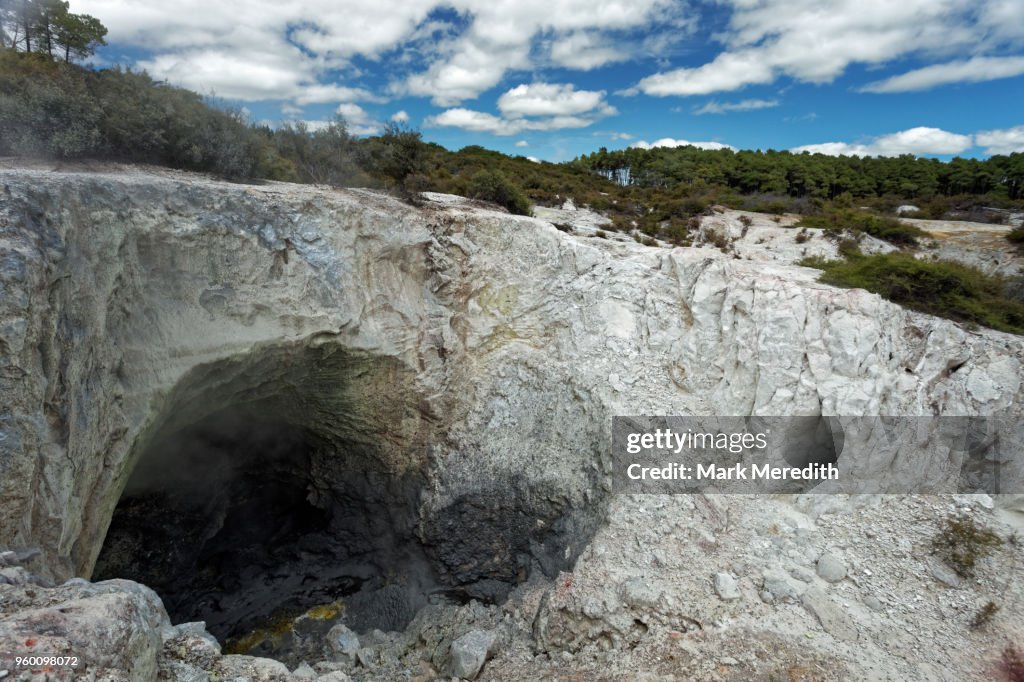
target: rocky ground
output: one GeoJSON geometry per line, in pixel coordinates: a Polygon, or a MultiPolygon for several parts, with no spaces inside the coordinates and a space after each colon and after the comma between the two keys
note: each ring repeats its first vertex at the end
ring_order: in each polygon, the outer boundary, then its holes
{"type": "MultiPolygon", "coordinates": [[[[427,606],[404,633],[353,633],[337,625],[321,643],[321,655],[292,669],[269,659],[220,655],[220,645],[198,624],[171,626],[155,593],[127,580],[93,585],[77,579],[58,587],[37,586],[22,568],[0,569],[0,641],[18,644],[16,653],[75,654],[88,664],[93,679],[251,680],[426,680],[455,678],[487,680],[840,680],[945,681],[1005,679],[1000,662],[1007,645],[1019,644],[1024,627],[1023,506],[1001,508],[986,494],[945,498],[915,496],[785,497],[631,495],[615,498],[607,527],[601,530],[571,573],[520,587],[504,605],[427,606]],[[996,532],[1003,544],[979,561],[973,575],[962,578],[934,548],[945,518],[966,517],[996,532]],[[987,622],[977,623],[989,601],[998,607],[987,622]]],[[[49,672],[32,674],[6,660],[7,679],[85,680],[75,671],[52,666],[49,672]]]]}
{"type": "MultiPolygon", "coordinates": [[[[242,186],[166,171],[108,168],[86,173],[6,168],[0,178],[0,388],[8,400],[0,410],[0,551],[0,595],[0,680],[557,680],[1010,680],[1004,652],[1024,645],[1024,504],[1020,496],[604,495],[590,484],[601,469],[610,416],[618,414],[1021,414],[1023,346],[1019,338],[906,311],[867,293],[819,285],[815,271],[793,265],[805,255],[834,256],[836,244],[817,234],[799,242],[792,218],[723,211],[707,218],[693,248],[647,247],[619,235],[600,236],[601,217],[572,207],[542,211],[542,220],[513,217],[455,197],[434,196],[417,210],[375,193],[282,185],[242,186]],[[351,632],[343,609],[314,608],[284,624],[303,658],[289,663],[225,653],[200,623],[172,624],[155,593],[129,580],[92,583],[72,575],[88,574],[133,461],[127,444],[148,434],[154,411],[170,405],[171,419],[202,416],[210,403],[245,396],[278,377],[261,373],[244,385],[224,379],[239,357],[272,359],[275,373],[304,366],[305,353],[333,345],[370,351],[417,370],[411,386],[368,383],[359,399],[410,392],[401,424],[440,424],[447,437],[418,450],[435,459],[419,498],[423,521],[447,520],[430,540],[442,544],[465,516],[464,539],[451,553],[476,568],[533,561],[505,600],[490,604],[435,593],[404,632],[351,632]],[[488,482],[524,479],[538,492],[476,517],[460,495],[488,482]],[[937,545],[950,518],[969,519],[982,539],[973,570],[937,545]],[[14,655],[78,655],[81,666],[16,666],[14,655]],[[564,509],[603,509],[593,530],[564,509]],[[503,526],[501,516],[523,516],[532,524],[503,526]],[[537,528],[579,522],[552,536],[537,528]]],[[[285,394],[304,408],[291,419],[336,437],[315,415],[338,415],[339,404],[323,400],[315,371],[285,394]]],[[[355,425],[383,435],[370,413],[355,425]]]]}

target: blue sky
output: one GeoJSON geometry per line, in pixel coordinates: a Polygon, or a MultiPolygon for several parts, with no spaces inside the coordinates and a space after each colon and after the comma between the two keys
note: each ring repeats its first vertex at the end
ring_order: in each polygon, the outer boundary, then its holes
{"type": "Polygon", "coordinates": [[[605,147],[693,144],[751,149],[791,149],[865,155],[910,153],[944,158],[1024,151],[1024,0],[575,0],[310,0],[292,3],[263,0],[71,0],[72,11],[93,14],[109,28],[108,45],[97,54],[98,65],[121,63],[246,109],[254,121],[304,120],[318,126],[340,112],[354,132],[371,135],[392,119],[420,129],[425,139],[455,149],[471,144],[558,162],[605,147]]]}

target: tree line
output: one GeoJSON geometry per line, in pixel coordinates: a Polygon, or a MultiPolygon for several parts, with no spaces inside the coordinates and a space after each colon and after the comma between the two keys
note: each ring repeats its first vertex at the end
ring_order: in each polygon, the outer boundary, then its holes
{"type": "Polygon", "coordinates": [[[772,150],[762,151],[705,150],[690,147],[611,150],[604,149],[575,159],[574,164],[626,184],[643,187],[708,186],[725,187],[740,194],[760,194],[833,199],[845,194],[860,198],[893,195],[910,199],[962,195],[991,195],[1012,200],[1024,199],[1024,154],[996,155],[984,160],[957,157],[948,162],[908,155],[881,157],[835,156],[772,150]]]}
{"type": "Polygon", "coordinates": [[[66,63],[74,59],[83,59],[93,54],[97,46],[104,45],[107,30],[97,18],[87,14],[77,14],[69,12],[69,3],[65,0],[0,0],[0,48],[7,48],[29,53],[44,53],[52,59],[61,59],[66,63]]]}

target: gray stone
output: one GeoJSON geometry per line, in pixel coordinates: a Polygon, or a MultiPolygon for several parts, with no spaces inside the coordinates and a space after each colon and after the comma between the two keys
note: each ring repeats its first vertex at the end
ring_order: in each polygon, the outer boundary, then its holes
{"type": "Polygon", "coordinates": [[[856,641],[859,636],[858,630],[849,616],[823,592],[817,589],[810,589],[803,594],[801,601],[804,607],[817,618],[823,629],[834,637],[847,641],[856,641]]]}
{"type": "Polygon", "coordinates": [[[338,624],[331,628],[326,637],[329,650],[336,654],[350,657],[354,657],[360,649],[361,645],[358,636],[343,624],[338,624]]]}
{"type": "Polygon", "coordinates": [[[789,601],[794,601],[799,598],[805,586],[799,583],[795,583],[787,574],[779,570],[774,570],[770,569],[763,572],[763,585],[764,589],[772,594],[776,600],[789,601]]]}
{"type": "Polygon", "coordinates": [[[16,655],[41,651],[74,652],[85,664],[77,672],[87,676],[91,670],[104,669],[116,677],[134,680],[155,679],[158,671],[158,656],[163,644],[161,632],[170,625],[161,603],[150,598],[151,592],[129,581],[112,581],[102,584],[74,585],[48,588],[29,583],[9,586],[5,595],[20,606],[17,610],[0,612],[0,651],[16,655]],[[27,651],[25,641],[30,638],[36,639],[35,651],[27,651]]]}
{"type": "Polygon", "coordinates": [[[716,592],[720,598],[727,601],[732,600],[739,599],[741,596],[736,580],[731,575],[724,573],[716,573],[714,580],[714,587],[716,592]]]}
{"type": "Polygon", "coordinates": [[[801,582],[810,583],[814,581],[814,574],[803,568],[799,567],[790,568],[790,575],[801,582]]]}
{"type": "Polygon", "coordinates": [[[377,662],[377,657],[374,649],[367,647],[362,647],[356,652],[355,657],[358,664],[365,668],[370,669],[376,666],[377,662]]]}
{"type": "Polygon", "coordinates": [[[450,671],[453,676],[464,679],[473,680],[480,672],[496,641],[496,634],[490,631],[478,630],[473,630],[461,636],[452,643],[450,651],[450,671]]]}
{"type": "Polygon", "coordinates": [[[866,606],[873,611],[878,612],[884,610],[884,605],[878,598],[873,595],[868,595],[864,597],[863,601],[866,606]]]}
{"type": "Polygon", "coordinates": [[[930,572],[935,579],[949,587],[954,588],[959,587],[962,581],[961,577],[951,568],[939,559],[932,558],[929,562],[930,572]]]}
{"type": "Polygon", "coordinates": [[[315,679],[317,675],[313,668],[307,663],[303,662],[293,671],[292,675],[297,678],[304,679],[315,679]]]}
{"type": "Polygon", "coordinates": [[[835,583],[840,581],[846,577],[848,569],[844,562],[832,553],[826,552],[821,555],[818,560],[816,566],[816,571],[818,576],[827,582],[831,583],[835,583]]]}
{"type": "Polygon", "coordinates": [[[322,675],[317,678],[317,682],[350,682],[351,678],[345,673],[341,671],[332,671],[322,675]]]}
{"type": "Polygon", "coordinates": [[[275,660],[250,656],[236,655],[228,655],[218,659],[213,671],[219,679],[225,680],[239,678],[244,680],[256,682],[281,680],[290,678],[290,672],[284,664],[275,660]]]}
{"type": "Polygon", "coordinates": [[[631,578],[623,583],[620,591],[623,603],[634,608],[655,609],[662,603],[663,597],[662,593],[651,585],[651,581],[641,578],[631,578]]]}
{"type": "Polygon", "coordinates": [[[182,661],[174,660],[162,662],[160,668],[161,672],[166,675],[175,682],[210,682],[210,678],[207,672],[196,666],[182,661]]]}

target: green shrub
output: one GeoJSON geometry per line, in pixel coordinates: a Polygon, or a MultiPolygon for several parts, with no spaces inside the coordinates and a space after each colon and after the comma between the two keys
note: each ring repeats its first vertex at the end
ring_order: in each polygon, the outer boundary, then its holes
{"type": "Polygon", "coordinates": [[[338,117],[323,128],[311,130],[302,122],[287,122],[275,131],[265,129],[265,133],[278,157],[289,162],[293,168],[296,181],[341,186],[350,184],[362,173],[357,164],[355,140],[348,132],[344,120],[338,117]]]}
{"type": "Polygon", "coordinates": [[[933,547],[937,554],[944,560],[962,577],[968,578],[973,576],[978,560],[990,554],[1002,544],[1002,540],[991,530],[978,524],[967,516],[950,517],[945,520],[938,534],[933,540],[933,547]]]}
{"type": "Polygon", "coordinates": [[[42,55],[0,51],[0,154],[62,159],[92,158],[149,163],[199,171],[208,171],[234,178],[249,177],[259,158],[258,138],[238,113],[213,108],[193,92],[153,82],[147,75],[115,69],[97,72],[66,63],[54,62],[42,55]]]}
{"type": "Polygon", "coordinates": [[[383,179],[389,188],[404,199],[415,202],[419,191],[426,188],[427,184],[424,179],[427,168],[427,146],[423,143],[421,133],[395,124],[388,124],[383,134],[377,137],[366,140],[360,148],[359,164],[365,169],[383,179]]]}
{"type": "Polygon", "coordinates": [[[1010,243],[1019,247],[1024,247],[1024,226],[1019,226],[1014,228],[1007,233],[1006,238],[1010,243]]]}
{"type": "Polygon", "coordinates": [[[865,233],[899,246],[916,246],[918,237],[924,236],[924,232],[915,226],[903,223],[895,218],[875,214],[850,208],[840,208],[832,207],[819,214],[806,215],[797,223],[797,227],[820,228],[840,232],[846,230],[865,233]]]}
{"type": "Polygon", "coordinates": [[[1024,334],[1024,303],[1007,297],[1005,284],[1001,278],[989,276],[976,269],[956,263],[944,261],[924,261],[905,253],[895,252],[887,254],[860,255],[851,251],[845,261],[827,261],[823,259],[805,259],[801,264],[823,270],[820,281],[842,287],[866,289],[894,302],[919,311],[964,322],[974,323],[1017,334],[1024,334]]]}
{"type": "Polygon", "coordinates": [[[470,185],[470,197],[494,203],[505,208],[511,213],[521,215],[531,215],[531,206],[523,191],[504,177],[500,172],[484,169],[473,176],[470,185]]]}

